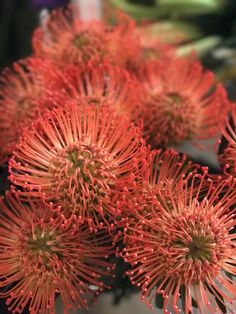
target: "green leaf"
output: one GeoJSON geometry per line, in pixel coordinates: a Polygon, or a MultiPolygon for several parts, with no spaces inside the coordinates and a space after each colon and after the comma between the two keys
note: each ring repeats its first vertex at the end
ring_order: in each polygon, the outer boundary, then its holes
{"type": "Polygon", "coordinates": [[[139,28],[140,33],[144,35],[146,34],[147,36],[148,37],[168,43],[175,44],[177,44],[181,42],[186,42],[194,40],[201,37],[203,35],[200,29],[195,25],[187,22],[168,20],[163,20],[165,21],[161,21],[143,26],[139,28]]]}
{"type": "Polygon", "coordinates": [[[137,20],[150,19],[155,19],[159,17],[158,10],[156,10],[156,8],[152,6],[147,6],[138,4],[134,4],[130,3],[125,0],[109,0],[110,3],[115,7],[121,10],[122,10],[137,20]]]}
{"type": "Polygon", "coordinates": [[[136,4],[129,2],[126,0],[109,0],[110,3],[117,8],[125,12],[130,15],[137,20],[150,19],[154,19],[167,16],[174,15],[182,15],[186,16],[190,15],[205,14],[213,13],[222,10],[222,2],[219,0],[156,0],[156,6],[149,6],[140,4],[136,4]]]}
{"type": "Polygon", "coordinates": [[[192,42],[192,43],[180,46],[177,50],[177,54],[180,56],[183,56],[188,54],[194,51],[195,52],[201,57],[202,56],[211,50],[215,47],[221,42],[222,38],[219,36],[209,36],[202,39],[192,42]]]}

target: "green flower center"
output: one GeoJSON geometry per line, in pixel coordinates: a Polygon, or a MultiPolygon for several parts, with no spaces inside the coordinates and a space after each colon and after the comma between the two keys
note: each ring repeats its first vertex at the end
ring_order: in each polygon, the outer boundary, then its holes
{"type": "Polygon", "coordinates": [[[116,183],[116,173],[118,166],[113,155],[107,151],[103,149],[88,145],[81,144],[61,152],[51,160],[50,170],[51,176],[51,185],[50,189],[53,198],[55,196],[55,201],[59,201],[63,205],[67,212],[72,212],[79,216],[87,215],[89,211],[98,206],[100,209],[103,203],[102,199],[108,195],[110,195],[116,183]]]}
{"type": "Polygon", "coordinates": [[[54,242],[55,240],[55,236],[53,232],[46,231],[46,232],[41,230],[43,229],[39,228],[36,228],[34,235],[30,236],[28,242],[28,249],[32,251],[33,252],[41,251],[45,252],[46,251],[52,253],[52,246],[51,242],[54,242]]]}
{"type": "Polygon", "coordinates": [[[85,32],[78,34],[74,36],[73,41],[74,45],[78,48],[80,49],[81,48],[85,47],[90,44],[90,36],[89,32],[85,32]]]}
{"type": "Polygon", "coordinates": [[[174,93],[170,93],[166,95],[166,103],[165,103],[167,111],[168,110],[170,110],[171,113],[173,109],[181,108],[184,102],[184,100],[181,95],[178,94],[173,92],[174,93]]]}
{"type": "Polygon", "coordinates": [[[191,259],[194,261],[200,260],[202,262],[206,260],[209,261],[211,260],[212,247],[215,242],[214,241],[210,236],[204,235],[194,235],[193,234],[192,239],[193,240],[188,243],[184,242],[181,240],[176,241],[174,245],[175,247],[186,248],[188,249],[186,256],[187,259],[191,259]]]}

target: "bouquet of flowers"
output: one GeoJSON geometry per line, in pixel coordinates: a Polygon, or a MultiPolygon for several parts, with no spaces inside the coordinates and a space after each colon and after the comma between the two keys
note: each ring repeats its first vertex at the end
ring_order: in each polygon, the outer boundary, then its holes
{"type": "Polygon", "coordinates": [[[66,313],[81,308],[87,309],[99,294],[113,288],[117,279],[117,264],[123,263],[121,276],[140,291],[141,299],[151,309],[158,303],[165,313],[191,313],[194,306],[201,314],[234,312],[236,303],[236,284],[233,278],[236,274],[236,163],[236,111],[222,84],[218,82],[213,73],[204,68],[194,53],[181,57],[177,55],[175,47],[157,40],[147,40],[145,32],[140,31],[133,19],[120,12],[114,13],[112,25],[107,20],[84,22],[77,18],[72,6],[54,10],[44,24],[36,29],[32,37],[33,53],[30,57],[16,62],[0,74],[0,161],[8,164],[10,186],[0,200],[0,297],[5,299],[10,312],[21,313],[27,308],[30,313],[55,314],[55,298],[60,295],[66,313]],[[201,141],[217,137],[223,139],[223,146],[217,139],[215,146],[220,166],[218,173],[212,173],[211,169],[192,160],[190,156],[177,152],[173,147],[187,140],[204,150],[208,146],[201,141]]]}

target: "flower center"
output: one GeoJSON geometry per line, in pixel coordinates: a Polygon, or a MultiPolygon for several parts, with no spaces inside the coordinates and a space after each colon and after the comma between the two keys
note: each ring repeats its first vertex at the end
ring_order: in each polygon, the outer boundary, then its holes
{"type": "Polygon", "coordinates": [[[53,255],[56,259],[60,259],[63,255],[60,253],[61,247],[61,246],[59,242],[56,238],[55,232],[47,230],[43,230],[39,227],[37,227],[33,235],[29,237],[27,244],[27,250],[30,251],[33,257],[39,258],[37,261],[41,264],[42,264],[49,270],[51,269],[50,265],[52,261],[52,259],[53,255]]]}
{"type": "Polygon", "coordinates": [[[211,258],[212,244],[215,242],[209,237],[200,236],[198,237],[193,237],[192,242],[190,242],[188,246],[189,250],[189,254],[188,252],[189,257],[193,259],[193,260],[198,259],[204,260],[205,259],[209,261],[211,258]]]}
{"type": "Polygon", "coordinates": [[[180,108],[183,104],[184,100],[182,96],[178,94],[173,92],[174,93],[168,93],[166,96],[166,105],[167,109],[171,110],[170,111],[174,109],[172,108],[180,108]]]}
{"type": "Polygon", "coordinates": [[[150,131],[147,132],[149,136],[150,132],[151,141],[155,141],[157,143],[165,145],[172,144],[177,144],[182,141],[190,139],[196,134],[198,127],[200,116],[196,109],[194,102],[183,95],[175,92],[171,92],[164,95],[153,95],[153,98],[149,104],[150,111],[153,111],[153,117],[157,117],[159,119],[151,120],[155,118],[146,119],[146,123],[145,128],[150,131]],[[156,126],[155,128],[152,126],[156,126]]]}
{"type": "Polygon", "coordinates": [[[27,245],[28,249],[32,252],[36,254],[39,251],[52,253],[52,243],[54,243],[53,246],[55,246],[55,234],[52,232],[46,231],[46,232],[41,230],[41,228],[37,228],[32,236],[30,237],[29,238],[27,245]]]}
{"type": "Polygon", "coordinates": [[[68,160],[71,161],[72,164],[74,169],[79,168],[83,171],[83,161],[86,159],[91,159],[91,151],[88,149],[87,151],[83,151],[79,153],[77,149],[73,149],[72,151],[68,152],[68,160]]]}
{"type": "Polygon", "coordinates": [[[60,261],[63,257],[62,251],[62,247],[54,231],[42,227],[38,225],[33,232],[30,230],[30,234],[26,235],[26,240],[21,242],[20,245],[24,253],[22,257],[22,262],[27,272],[31,272],[38,276],[38,280],[40,280],[43,282],[52,278],[55,269],[57,268],[58,272],[60,272],[59,268],[60,261]]]}
{"type": "Polygon", "coordinates": [[[101,207],[103,203],[104,197],[110,196],[111,192],[115,185],[116,181],[115,173],[118,166],[115,162],[112,154],[103,149],[98,148],[94,146],[81,144],[65,150],[51,160],[50,169],[52,180],[52,191],[55,196],[60,203],[62,201],[64,207],[74,214],[77,214],[84,217],[86,209],[91,210],[95,207],[101,207]]]}
{"type": "Polygon", "coordinates": [[[181,240],[177,240],[174,245],[176,247],[187,248],[188,250],[186,257],[187,259],[191,259],[194,261],[200,260],[202,262],[206,260],[209,261],[211,260],[211,253],[213,248],[214,242],[214,240],[210,237],[206,235],[203,236],[199,235],[194,235],[193,234],[192,239],[189,243],[185,243],[181,240]]]}
{"type": "Polygon", "coordinates": [[[106,48],[105,49],[104,42],[104,38],[97,32],[96,31],[84,30],[79,33],[75,34],[72,38],[72,44],[75,48],[76,50],[75,55],[85,61],[91,60],[92,57],[98,58],[99,60],[104,56],[106,48]]]}
{"type": "Polygon", "coordinates": [[[81,34],[76,34],[73,39],[73,42],[76,47],[80,49],[85,47],[90,44],[90,41],[91,35],[88,31],[84,31],[84,32],[79,33],[81,34]]]}

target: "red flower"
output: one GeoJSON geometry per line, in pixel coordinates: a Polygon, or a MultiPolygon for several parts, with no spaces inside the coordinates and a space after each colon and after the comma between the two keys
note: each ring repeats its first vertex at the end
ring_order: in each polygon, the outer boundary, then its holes
{"type": "Polygon", "coordinates": [[[23,129],[37,117],[41,112],[47,108],[50,108],[59,103],[63,97],[63,94],[58,92],[62,86],[62,76],[59,70],[49,62],[44,60],[33,58],[29,58],[20,61],[13,64],[12,68],[6,68],[2,73],[0,77],[0,127],[1,137],[0,144],[1,148],[0,157],[0,161],[6,161],[11,154],[22,133],[23,129]]]}
{"type": "Polygon", "coordinates": [[[74,105],[63,109],[56,109],[43,118],[39,119],[28,131],[22,139],[9,163],[10,179],[15,185],[22,187],[30,192],[21,192],[22,194],[29,193],[53,203],[58,206],[62,205],[64,210],[63,214],[67,217],[73,215],[80,221],[88,220],[92,226],[98,226],[104,222],[109,225],[107,220],[110,216],[114,220],[116,211],[114,201],[119,190],[132,187],[134,181],[142,172],[146,164],[145,160],[147,150],[141,137],[139,128],[133,126],[125,116],[116,115],[110,108],[105,106],[100,107],[85,105],[81,106],[74,105]]]}
{"type": "Polygon", "coordinates": [[[219,304],[223,305],[223,298],[226,302],[225,305],[231,312],[234,308],[236,285],[228,274],[236,275],[236,235],[231,232],[236,223],[236,210],[230,207],[236,203],[236,196],[235,181],[219,181],[216,186],[212,181],[205,190],[206,173],[201,176],[196,173],[193,178],[181,180],[176,187],[174,196],[172,195],[173,187],[167,184],[165,191],[160,191],[157,206],[150,209],[148,220],[145,216],[145,212],[139,211],[139,223],[127,225],[125,239],[125,248],[123,254],[125,261],[131,264],[132,268],[128,273],[132,282],[142,288],[142,299],[152,308],[153,298],[157,295],[162,295],[164,300],[163,311],[167,313],[177,313],[181,311],[179,303],[180,293],[184,291],[183,301],[184,305],[183,312],[187,314],[192,311],[192,298],[194,298],[199,308],[200,313],[220,313],[219,304]]]}
{"type": "Polygon", "coordinates": [[[225,123],[227,113],[229,109],[229,105],[224,88],[219,83],[214,89],[214,78],[212,73],[203,69],[198,61],[191,56],[184,59],[178,58],[174,58],[166,62],[151,63],[147,66],[145,76],[143,80],[147,95],[139,115],[142,117],[144,125],[144,132],[154,146],[159,145],[177,144],[185,140],[192,140],[207,139],[215,136],[219,131],[219,127],[225,123]]]}
{"type": "Polygon", "coordinates": [[[222,131],[222,134],[224,138],[227,142],[226,148],[224,148],[223,153],[219,154],[219,161],[221,165],[224,169],[226,175],[231,175],[236,176],[236,128],[235,130],[236,124],[236,110],[235,105],[232,105],[231,116],[231,120],[228,120],[222,131]]]}
{"type": "Polygon", "coordinates": [[[69,63],[82,67],[86,66],[89,61],[98,63],[105,59],[115,64],[124,66],[128,60],[135,56],[137,49],[139,49],[138,42],[133,34],[134,23],[131,19],[119,17],[117,26],[111,27],[104,21],[96,21],[84,22],[76,18],[75,14],[73,14],[73,6],[69,6],[66,10],[60,9],[53,11],[49,19],[44,28],[38,28],[35,32],[33,38],[33,46],[37,55],[48,58],[64,66],[69,63]]]}
{"type": "Polygon", "coordinates": [[[111,274],[112,265],[106,263],[106,257],[113,252],[110,237],[104,231],[100,231],[95,234],[91,234],[87,225],[82,226],[78,229],[70,224],[63,223],[41,201],[37,202],[30,199],[21,200],[15,195],[7,192],[5,199],[0,199],[0,244],[1,248],[0,255],[0,287],[5,287],[5,292],[1,292],[0,296],[5,298],[10,311],[20,313],[28,306],[30,313],[55,314],[55,296],[59,293],[65,308],[64,312],[81,307],[88,308],[88,300],[100,293],[105,287],[100,277],[111,274]]]}
{"type": "Polygon", "coordinates": [[[143,92],[141,84],[138,81],[131,77],[129,73],[124,69],[104,63],[97,65],[90,64],[85,70],[82,70],[76,66],[68,66],[65,70],[65,77],[67,80],[68,96],[72,98],[73,101],[80,103],[81,99],[96,105],[100,105],[105,102],[112,106],[115,111],[119,113],[125,113],[134,116],[140,103],[141,93],[143,92]]]}

